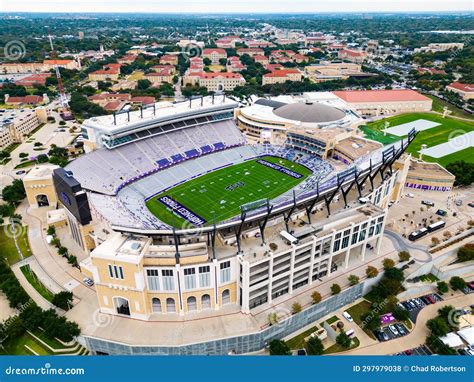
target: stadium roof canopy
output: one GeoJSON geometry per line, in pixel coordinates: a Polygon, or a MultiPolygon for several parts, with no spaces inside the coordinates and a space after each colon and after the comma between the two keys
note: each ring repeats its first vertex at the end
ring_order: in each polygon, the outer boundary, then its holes
{"type": "Polygon", "coordinates": [[[336,121],[345,117],[345,112],[337,108],[320,103],[302,102],[288,104],[280,107],[274,110],[274,114],[280,117],[290,120],[298,121],[306,123],[322,123],[336,121]]]}
{"type": "Polygon", "coordinates": [[[282,102],[271,100],[262,98],[255,101],[255,104],[257,104],[274,108],[275,109],[283,106],[288,104],[282,102]]]}

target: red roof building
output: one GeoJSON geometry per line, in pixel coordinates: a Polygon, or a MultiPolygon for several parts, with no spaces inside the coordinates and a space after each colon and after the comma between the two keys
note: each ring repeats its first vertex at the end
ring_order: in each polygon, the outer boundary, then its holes
{"type": "Polygon", "coordinates": [[[453,82],[446,87],[447,90],[452,91],[459,94],[466,101],[474,98],[474,84],[465,84],[458,82],[453,82]]]}
{"type": "Polygon", "coordinates": [[[394,114],[412,112],[426,112],[431,110],[432,104],[431,99],[411,89],[398,89],[396,90],[363,90],[335,91],[332,93],[342,100],[347,103],[348,107],[354,110],[361,115],[373,116],[394,114]]]}
{"type": "Polygon", "coordinates": [[[9,95],[5,95],[5,104],[10,105],[38,105],[43,103],[44,99],[42,96],[35,95],[31,95],[16,97],[10,97],[9,95]]]}

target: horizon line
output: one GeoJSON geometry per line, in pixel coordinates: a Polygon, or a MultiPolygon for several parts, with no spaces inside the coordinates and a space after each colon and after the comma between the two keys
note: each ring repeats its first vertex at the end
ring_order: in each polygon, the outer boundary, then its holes
{"type": "Polygon", "coordinates": [[[356,11],[322,11],[290,12],[292,11],[284,12],[277,12],[279,11],[272,12],[262,11],[246,12],[240,11],[218,12],[212,12],[204,11],[200,12],[196,11],[190,12],[182,12],[176,11],[172,12],[164,11],[152,11],[148,12],[142,11],[138,12],[130,11],[93,11],[89,12],[69,11],[0,11],[0,14],[79,14],[156,14],[181,15],[190,14],[188,15],[197,14],[220,15],[239,14],[237,15],[246,14],[279,14],[283,15],[286,14],[301,15],[314,14],[312,15],[321,14],[378,14],[382,13],[393,14],[416,14],[414,13],[423,14],[461,13],[470,13],[474,14],[474,10],[467,9],[465,10],[447,10],[425,11],[420,10],[418,11],[410,11],[394,10],[390,11],[386,10],[356,11]]]}

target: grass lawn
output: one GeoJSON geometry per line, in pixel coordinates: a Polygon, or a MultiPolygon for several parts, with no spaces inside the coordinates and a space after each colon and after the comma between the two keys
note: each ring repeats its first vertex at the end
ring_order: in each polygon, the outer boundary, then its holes
{"type": "MultiPolygon", "coordinates": [[[[43,331],[38,329],[39,330],[32,331],[33,334],[47,344],[54,349],[61,349],[68,348],[68,346],[65,346],[55,339],[49,337],[45,335],[43,331]]],[[[75,344],[69,347],[74,348],[75,344]]]]}
{"type": "Polygon", "coordinates": [[[132,74],[127,77],[127,80],[130,81],[137,81],[144,78],[144,73],[140,71],[134,71],[132,74]]]}
{"type": "Polygon", "coordinates": [[[224,68],[225,70],[225,67],[221,65],[210,65],[209,68],[212,72],[221,72],[224,68]]]}
{"type": "Polygon", "coordinates": [[[358,325],[361,325],[362,321],[361,317],[370,311],[371,303],[365,300],[347,309],[347,311],[358,325]]]}
{"type": "Polygon", "coordinates": [[[37,277],[35,273],[31,270],[30,270],[28,265],[23,265],[25,266],[20,267],[20,269],[23,274],[28,281],[34,288],[39,294],[47,300],[51,302],[54,296],[54,293],[53,293],[48,289],[46,287],[37,277]]]}
{"type": "Polygon", "coordinates": [[[351,315],[354,320],[354,322],[362,328],[367,335],[373,339],[375,339],[375,335],[369,330],[364,329],[361,325],[362,323],[362,319],[361,317],[370,311],[371,303],[365,300],[347,309],[347,312],[351,315]]]}
{"type": "Polygon", "coordinates": [[[264,199],[272,199],[295,187],[312,173],[309,169],[301,165],[281,158],[268,156],[247,161],[206,174],[172,188],[150,199],[146,204],[150,211],[162,221],[176,227],[187,227],[191,225],[157,199],[166,196],[181,204],[176,209],[186,213],[190,211],[206,221],[203,225],[210,224],[214,221],[218,222],[240,214],[240,205],[264,199]],[[257,161],[263,160],[272,165],[277,165],[298,174],[299,178],[291,176],[257,161]]]}
{"type": "MultiPolygon", "coordinates": [[[[367,138],[379,141],[384,144],[393,143],[401,138],[389,134],[385,135],[382,130],[385,128],[385,122],[388,121],[392,127],[422,119],[428,120],[439,123],[441,125],[419,132],[412,144],[408,147],[407,152],[411,153],[413,156],[418,157],[422,144],[426,144],[428,148],[448,141],[450,137],[461,135],[474,130],[474,120],[471,122],[458,120],[451,118],[444,118],[439,115],[431,113],[409,113],[387,118],[377,121],[369,123],[361,128],[367,138]]],[[[435,158],[424,156],[425,161],[437,162],[444,166],[456,160],[463,160],[474,163],[474,150],[469,148],[440,158],[435,158]]]]}
{"type": "MultiPolygon", "coordinates": [[[[11,265],[21,260],[20,256],[15,245],[14,239],[10,235],[11,229],[6,226],[2,226],[0,229],[0,253],[3,258],[7,258],[8,263],[11,265]]],[[[18,245],[24,257],[29,257],[32,253],[29,244],[27,232],[27,226],[23,226],[21,231],[17,235],[17,239],[18,245]]]]}
{"type": "Polygon", "coordinates": [[[468,113],[461,109],[443,100],[431,95],[425,95],[428,97],[433,100],[432,109],[432,110],[437,112],[442,113],[444,112],[444,108],[446,105],[451,112],[450,116],[451,115],[452,116],[464,118],[472,118],[472,116],[468,113]]]}
{"type": "Polygon", "coordinates": [[[358,347],[360,343],[359,339],[357,337],[353,337],[352,340],[351,346],[349,348],[345,348],[336,343],[336,344],[333,345],[324,350],[324,353],[322,354],[329,354],[341,352],[353,349],[358,347]]]}
{"type": "Polygon", "coordinates": [[[427,282],[431,283],[434,282],[439,281],[439,278],[438,278],[434,275],[431,273],[423,275],[422,275],[419,277],[421,282],[427,282]]]}
{"type": "Polygon", "coordinates": [[[3,354],[14,355],[34,355],[24,346],[26,345],[32,349],[37,353],[41,355],[53,355],[50,351],[38,342],[31,336],[27,332],[20,337],[13,340],[7,341],[3,350],[0,350],[3,354]]]}
{"type": "Polygon", "coordinates": [[[310,335],[311,334],[315,332],[320,329],[316,326],[314,326],[294,337],[293,337],[287,341],[285,341],[288,346],[293,350],[300,349],[304,347],[305,343],[304,339],[310,335]]]}

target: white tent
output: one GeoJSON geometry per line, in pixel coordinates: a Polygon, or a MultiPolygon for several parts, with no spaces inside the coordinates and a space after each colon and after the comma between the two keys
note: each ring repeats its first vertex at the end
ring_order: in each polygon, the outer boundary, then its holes
{"type": "Polygon", "coordinates": [[[456,333],[452,332],[443,337],[440,337],[440,340],[446,345],[452,348],[463,346],[464,344],[462,340],[456,333]]]}
{"type": "Polygon", "coordinates": [[[474,326],[469,326],[471,327],[466,327],[462,329],[457,332],[460,337],[470,346],[474,346],[474,326]]]}

